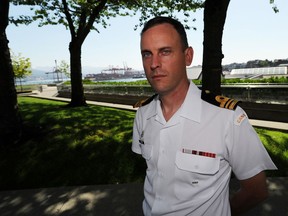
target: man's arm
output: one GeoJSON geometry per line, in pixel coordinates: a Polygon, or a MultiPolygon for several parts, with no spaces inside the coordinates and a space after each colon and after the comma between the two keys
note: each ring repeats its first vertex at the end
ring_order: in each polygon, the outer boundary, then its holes
{"type": "Polygon", "coordinates": [[[244,180],[240,180],[240,189],[234,195],[230,200],[230,203],[232,216],[236,216],[247,211],[255,206],[259,203],[266,199],[268,196],[268,192],[266,180],[266,176],[264,171],[263,171],[258,174],[248,179],[244,180]]]}

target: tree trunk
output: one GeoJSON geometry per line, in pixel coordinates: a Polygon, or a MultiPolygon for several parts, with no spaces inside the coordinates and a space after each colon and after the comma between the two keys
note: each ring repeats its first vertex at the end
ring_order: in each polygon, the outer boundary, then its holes
{"type": "Polygon", "coordinates": [[[16,144],[19,140],[21,136],[22,130],[22,125],[17,102],[17,95],[15,87],[14,78],[14,74],[10,54],[6,32],[6,28],[8,25],[9,0],[0,0],[0,146],[8,146],[12,144],[16,144]]]}
{"type": "Polygon", "coordinates": [[[79,106],[86,106],[86,100],[84,94],[84,90],[82,80],[82,76],[81,55],[81,48],[82,44],[76,39],[74,37],[70,43],[69,47],[70,55],[71,75],[71,99],[70,106],[74,107],[79,106]]]}
{"type": "Polygon", "coordinates": [[[216,94],[221,94],[221,84],[222,64],[222,60],[224,56],[222,53],[222,38],[223,32],[226,16],[226,14],[230,0],[206,0],[204,10],[204,34],[203,51],[202,74],[202,90],[208,90],[216,94]]]}

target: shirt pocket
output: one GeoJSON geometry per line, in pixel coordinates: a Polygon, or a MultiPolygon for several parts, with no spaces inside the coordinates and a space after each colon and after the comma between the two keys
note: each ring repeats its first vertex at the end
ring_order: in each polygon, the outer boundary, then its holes
{"type": "Polygon", "coordinates": [[[201,174],[212,175],[219,171],[220,163],[220,159],[216,157],[217,158],[214,158],[203,156],[191,154],[187,153],[177,152],[176,158],[176,162],[175,162],[178,169],[190,172],[197,173],[201,174]]]}
{"type": "Polygon", "coordinates": [[[175,166],[175,194],[178,199],[184,201],[190,200],[193,202],[201,202],[201,200],[205,200],[210,198],[215,192],[216,188],[215,183],[217,180],[217,173],[220,167],[220,158],[214,158],[197,155],[191,154],[183,153],[179,151],[176,155],[175,166]]]}
{"type": "Polygon", "coordinates": [[[152,155],[152,145],[148,144],[144,143],[146,144],[140,144],[142,157],[146,159],[146,160],[150,160],[152,155]]]}

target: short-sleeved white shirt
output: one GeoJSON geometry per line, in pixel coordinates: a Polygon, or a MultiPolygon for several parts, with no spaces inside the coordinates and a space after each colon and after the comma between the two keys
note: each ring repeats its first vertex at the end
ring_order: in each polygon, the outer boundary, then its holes
{"type": "Polygon", "coordinates": [[[136,116],[134,121],[132,150],[136,153],[141,154],[146,159],[147,167],[144,189],[145,198],[143,204],[143,211],[145,216],[154,215],[195,215],[199,216],[204,215],[227,216],[231,215],[229,200],[229,182],[232,169],[239,180],[250,178],[263,170],[276,168],[255,132],[242,108],[237,107],[235,111],[215,106],[206,102],[201,99],[201,91],[191,82],[185,99],[181,107],[167,123],[164,119],[161,108],[159,98],[155,97],[153,101],[137,110],[136,116]]]}

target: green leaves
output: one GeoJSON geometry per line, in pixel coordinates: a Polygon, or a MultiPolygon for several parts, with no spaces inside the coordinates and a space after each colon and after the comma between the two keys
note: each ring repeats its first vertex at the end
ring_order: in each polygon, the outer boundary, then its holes
{"type": "Polygon", "coordinates": [[[15,76],[15,78],[26,78],[24,77],[28,76],[32,74],[31,66],[31,63],[29,58],[22,57],[20,53],[16,56],[12,53],[12,64],[15,76]]]}
{"type": "MultiPolygon", "coordinates": [[[[134,9],[141,13],[141,16],[139,25],[135,25],[135,29],[142,26],[149,19],[156,16],[167,16],[172,17],[176,19],[178,19],[175,14],[177,11],[177,13],[182,12],[183,16],[184,16],[183,23],[185,24],[185,28],[188,29],[193,28],[195,31],[196,29],[195,27],[191,27],[189,21],[191,20],[190,17],[190,11],[194,11],[200,8],[204,8],[204,1],[196,0],[189,1],[187,0],[176,0],[160,1],[149,0],[145,1],[141,1],[141,4],[136,8],[134,9]]],[[[193,23],[196,19],[192,19],[193,23]]]]}
{"type": "Polygon", "coordinates": [[[272,4],[272,8],[276,14],[277,12],[278,14],[279,10],[277,6],[274,1],[275,0],[270,0],[270,4],[272,4]]]}

